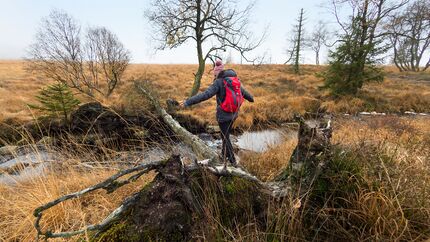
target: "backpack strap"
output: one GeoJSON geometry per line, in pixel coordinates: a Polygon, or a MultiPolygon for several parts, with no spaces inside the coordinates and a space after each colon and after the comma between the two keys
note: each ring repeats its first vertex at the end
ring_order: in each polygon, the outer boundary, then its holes
{"type": "Polygon", "coordinates": [[[217,79],[219,80],[216,80],[221,82],[220,87],[220,94],[218,98],[217,99],[217,103],[221,104],[225,99],[226,94],[225,91],[225,87],[224,78],[218,77],[217,79]]]}
{"type": "Polygon", "coordinates": [[[231,91],[233,98],[234,104],[237,105],[237,96],[234,90],[233,91],[232,82],[233,82],[229,77],[225,77],[226,85],[225,83],[225,88],[231,91]]]}

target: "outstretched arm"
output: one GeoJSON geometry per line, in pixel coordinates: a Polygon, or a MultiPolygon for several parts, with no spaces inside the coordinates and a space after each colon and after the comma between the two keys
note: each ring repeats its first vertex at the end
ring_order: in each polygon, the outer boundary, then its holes
{"type": "Polygon", "coordinates": [[[244,98],[250,102],[254,102],[254,99],[252,95],[242,87],[241,86],[241,91],[244,98]]]}
{"type": "Polygon", "coordinates": [[[219,86],[217,82],[217,80],[215,80],[212,85],[208,87],[205,91],[189,98],[184,102],[184,106],[186,107],[199,103],[208,99],[214,96],[219,90],[219,86]]]}

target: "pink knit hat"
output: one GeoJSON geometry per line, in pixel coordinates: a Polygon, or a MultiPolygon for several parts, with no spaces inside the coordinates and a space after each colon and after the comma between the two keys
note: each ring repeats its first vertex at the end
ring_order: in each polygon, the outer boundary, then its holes
{"type": "Polygon", "coordinates": [[[215,64],[215,66],[213,70],[215,78],[217,77],[220,72],[224,70],[224,66],[221,60],[217,60],[215,64]]]}

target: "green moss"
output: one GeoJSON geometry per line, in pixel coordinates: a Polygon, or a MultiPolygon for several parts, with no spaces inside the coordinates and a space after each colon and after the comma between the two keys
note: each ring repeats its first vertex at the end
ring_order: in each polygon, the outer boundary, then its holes
{"type": "Polygon", "coordinates": [[[221,220],[224,225],[229,226],[234,226],[234,223],[246,224],[249,220],[249,215],[253,216],[263,210],[263,202],[259,196],[259,192],[256,184],[247,180],[236,177],[228,177],[221,179],[221,183],[222,192],[221,196],[218,196],[218,201],[220,212],[221,220]]]}
{"type": "Polygon", "coordinates": [[[184,235],[178,230],[174,233],[169,233],[168,237],[167,238],[163,231],[162,231],[150,229],[145,229],[140,233],[139,237],[139,241],[162,241],[177,242],[184,241],[184,235]]]}
{"type": "Polygon", "coordinates": [[[229,194],[234,194],[235,190],[234,184],[230,183],[226,183],[228,184],[225,184],[224,188],[228,195],[229,194]]]}
{"type": "MultiPolygon", "coordinates": [[[[100,232],[93,237],[91,241],[96,242],[101,242],[132,241],[130,242],[137,241],[142,241],[140,235],[132,224],[125,219],[120,222],[118,222],[111,225],[108,230],[100,232]]],[[[150,187],[150,183],[141,188],[141,193],[144,194],[150,187]]],[[[127,218],[134,211],[130,210],[122,218],[127,218]]]]}
{"type": "Polygon", "coordinates": [[[245,193],[250,190],[254,190],[255,184],[247,180],[237,177],[228,177],[221,179],[221,184],[225,192],[229,195],[234,196],[245,193]]]}
{"type": "Polygon", "coordinates": [[[367,184],[364,179],[363,167],[359,164],[363,162],[361,155],[353,151],[340,149],[334,147],[332,154],[327,163],[327,165],[323,172],[315,182],[312,194],[314,200],[323,202],[330,197],[346,197],[353,193],[357,192],[358,190],[367,186],[367,184]]]}
{"type": "Polygon", "coordinates": [[[91,241],[98,242],[123,242],[121,241],[128,242],[141,241],[138,234],[133,227],[127,223],[123,222],[124,223],[118,223],[111,226],[107,231],[103,232],[98,236],[91,241]]]}
{"type": "MultiPolygon", "coordinates": [[[[250,219],[261,218],[265,218],[265,216],[259,216],[265,213],[267,206],[268,198],[261,194],[258,185],[253,182],[237,177],[222,177],[220,178],[208,173],[202,172],[203,173],[197,172],[191,175],[191,188],[196,197],[200,200],[197,204],[201,204],[202,208],[209,209],[212,211],[212,215],[217,216],[218,221],[220,221],[219,226],[229,229],[236,229],[238,225],[243,225],[248,224],[250,219]]],[[[212,237],[217,237],[216,231],[210,231],[212,237]]],[[[219,238],[223,238],[222,234],[219,238]]]]}

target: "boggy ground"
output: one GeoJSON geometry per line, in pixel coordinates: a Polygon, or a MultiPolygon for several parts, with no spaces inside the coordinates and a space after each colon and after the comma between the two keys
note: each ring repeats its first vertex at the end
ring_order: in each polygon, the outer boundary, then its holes
{"type": "MultiPolygon", "coordinates": [[[[332,143],[336,145],[329,163],[328,169],[317,182],[310,198],[298,205],[294,195],[280,202],[267,204],[267,216],[262,220],[258,219],[251,213],[238,217],[231,211],[232,220],[225,221],[224,206],[229,207],[228,200],[215,200],[216,195],[210,187],[201,188],[204,225],[193,228],[193,240],[210,241],[214,239],[233,241],[292,241],[315,240],[392,241],[401,240],[405,241],[416,240],[420,241],[430,238],[430,196],[428,192],[430,181],[429,163],[430,151],[430,133],[429,118],[423,117],[418,118],[389,116],[383,117],[366,117],[361,119],[341,118],[335,119],[332,143]]],[[[108,157],[102,159],[91,155],[91,150],[72,150],[60,158],[61,163],[48,169],[48,173],[42,177],[36,177],[12,186],[0,183],[0,204],[3,208],[0,212],[0,240],[31,240],[35,237],[33,209],[64,194],[76,191],[97,183],[117,172],[120,167],[116,165],[107,165],[108,157]],[[93,168],[84,167],[80,164],[90,161],[93,168]]],[[[99,222],[129,195],[140,190],[153,179],[155,174],[149,174],[111,194],[101,191],[67,202],[48,211],[44,217],[42,225],[44,229],[62,230],[77,229],[86,225],[99,222]]],[[[262,181],[271,181],[286,166],[297,141],[289,138],[283,143],[263,153],[241,153],[242,165],[250,172],[257,175],[262,181]]],[[[127,152],[113,152],[107,149],[106,156],[120,156],[127,152]]],[[[223,188],[224,195],[235,191],[235,185],[223,188]]],[[[91,233],[71,240],[90,239],[91,233]]],[[[235,203],[241,203],[239,198],[235,203]]]]}
{"type": "MultiPolygon", "coordinates": [[[[430,174],[430,120],[427,116],[401,117],[394,115],[375,117],[344,117],[338,114],[334,120],[333,143],[338,145],[330,165],[330,170],[316,184],[312,200],[304,202],[299,206],[293,196],[276,205],[268,204],[268,213],[265,226],[256,226],[256,219],[250,216],[239,225],[227,223],[214,202],[209,196],[204,200],[206,224],[195,231],[195,240],[210,241],[214,239],[234,241],[294,241],[331,239],[336,240],[370,241],[423,240],[430,238],[430,174]]],[[[324,110],[336,113],[353,113],[361,111],[396,112],[411,110],[418,112],[430,112],[428,74],[403,74],[389,69],[389,77],[382,83],[367,84],[357,97],[346,97],[339,100],[333,100],[317,87],[323,83],[314,75],[321,67],[307,66],[301,76],[292,75],[282,64],[258,67],[246,66],[233,66],[243,79],[244,85],[256,98],[256,104],[245,103],[237,126],[244,129],[257,128],[262,124],[288,122],[295,112],[302,113],[324,110]]],[[[12,186],[0,183],[0,240],[11,241],[31,241],[35,237],[33,210],[40,205],[63,195],[92,185],[117,172],[118,166],[106,165],[105,161],[110,157],[121,156],[125,152],[112,150],[107,147],[98,147],[106,153],[103,159],[84,149],[65,150],[60,165],[50,168],[45,176],[27,180],[12,186]],[[82,161],[92,161],[93,168],[83,168],[82,161]]],[[[76,229],[92,223],[97,223],[132,193],[138,191],[154,178],[155,174],[149,174],[111,194],[99,192],[68,202],[49,211],[44,217],[43,227],[58,230],[76,229]]],[[[24,103],[34,102],[34,95],[46,82],[35,75],[24,71],[22,62],[1,62],[0,67],[0,119],[20,123],[31,120],[32,115],[24,103]]],[[[149,79],[163,100],[169,97],[181,99],[188,95],[195,65],[131,65],[127,73],[127,79],[149,79]]],[[[264,181],[272,180],[286,165],[297,142],[294,138],[287,140],[263,153],[240,153],[243,166],[264,181]]],[[[126,81],[111,99],[101,101],[127,113],[139,113],[148,106],[133,90],[131,82],[126,81]]],[[[214,99],[182,112],[214,125],[214,99]]],[[[208,72],[202,82],[202,91],[212,81],[208,72]]],[[[89,240],[89,234],[72,240],[89,240]]],[[[89,99],[79,97],[84,101],[89,99]]]]}

